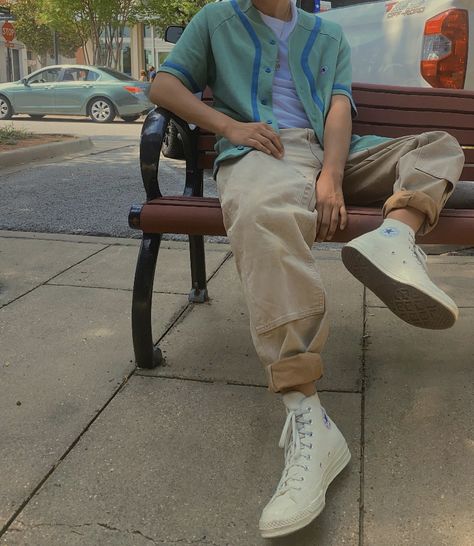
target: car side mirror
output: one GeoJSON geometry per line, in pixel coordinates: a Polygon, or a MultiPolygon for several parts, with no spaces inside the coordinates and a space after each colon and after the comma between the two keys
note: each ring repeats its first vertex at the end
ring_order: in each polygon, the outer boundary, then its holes
{"type": "Polygon", "coordinates": [[[28,79],[26,78],[24,78],[20,81],[26,86],[30,85],[28,83],[28,79]]]}
{"type": "Polygon", "coordinates": [[[165,32],[165,41],[171,43],[176,44],[181,36],[184,30],[184,26],[168,26],[165,32]]]}

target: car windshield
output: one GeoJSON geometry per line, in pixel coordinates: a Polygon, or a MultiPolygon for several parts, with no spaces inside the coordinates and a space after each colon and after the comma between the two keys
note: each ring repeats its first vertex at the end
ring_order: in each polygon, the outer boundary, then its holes
{"type": "Polygon", "coordinates": [[[127,76],[127,75],[113,69],[106,67],[100,67],[100,70],[113,77],[121,81],[135,81],[134,78],[127,76]]]}

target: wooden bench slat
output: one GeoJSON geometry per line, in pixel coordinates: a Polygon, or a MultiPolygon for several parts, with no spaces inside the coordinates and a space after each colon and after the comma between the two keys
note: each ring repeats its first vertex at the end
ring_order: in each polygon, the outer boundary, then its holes
{"type": "Polygon", "coordinates": [[[393,109],[389,107],[379,108],[373,108],[358,106],[358,115],[355,122],[361,123],[368,122],[376,124],[393,125],[405,125],[408,131],[410,127],[419,128],[417,127],[435,126],[438,130],[463,129],[471,130],[472,136],[472,141],[474,141],[474,114],[465,114],[448,112],[412,110],[408,111],[404,111],[393,109]]]}
{"type": "Polygon", "coordinates": [[[376,94],[390,94],[395,96],[399,95],[404,96],[421,96],[426,97],[430,102],[434,97],[455,98],[465,98],[470,99],[474,98],[474,90],[464,90],[443,88],[421,87],[394,86],[390,85],[353,82],[352,89],[354,93],[361,91],[370,92],[376,94]]]}
{"type": "Polygon", "coordinates": [[[198,159],[198,168],[204,170],[212,170],[213,168],[214,162],[217,155],[215,152],[211,152],[204,154],[200,154],[199,158],[198,159]]]}
{"type": "Polygon", "coordinates": [[[474,181],[474,165],[465,165],[465,166],[461,174],[460,180],[465,181],[474,181]]]}
{"type": "Polygon", "coordinates": [[[364,90],[354,91],[353,96],[358,108],[365,106],[372,107],[388,107],[402,111],[424,111],[445,112],[474,113],[474,102],[473,97],[450,97],[448,104],[444,96],[433,96],[427,101],[425,96],[414,95],[412,94],[404,95],[382,92],[376,93],[364,90]]]}
{"type": "Polygon", "coordinates": [[[465,159],[466,166],[472,166],[473,163],[474,165],[474,148],[464,148],[463,151],[464,151],[465,159]]]}
{"type": "Polygon", "coordinates": [[[210,135],[212,134],[207,135],[200,134],[198,141],[198,150],[201,151],[213,151],[214,149],[214,145],[216,142],[216,138],[214,135],[210,135]]]}
{"type": "MultiPolygon", "coordinates": [[[[219,200],[214,198],[183,197],[166,197],[155,199],[143,205],[140,217],[140,228],[146,233],[176,233],[194,235],[226,235],[219,200]]],[[[454,209],[444,209],[441,214],[440,220],[436,228],[426,236],[418,240],[422,243],[454,244],[474,244],[474,231],[471,226],[474,219],[474,210],[454,209]]],[[[380,225],[381,221],[381,210],[377,208],[368,208],[348,207],[348,227],[343,231],[338,231],[332,241],[337,242],[346,242],[380,225]]]]}

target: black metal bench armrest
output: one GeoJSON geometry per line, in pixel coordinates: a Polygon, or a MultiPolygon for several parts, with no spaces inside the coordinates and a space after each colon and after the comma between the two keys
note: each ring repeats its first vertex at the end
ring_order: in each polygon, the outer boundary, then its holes
{"type": "Polygon", "coordinates": [[[186,164],[186,177],[183,195],[192,196],[202,196],[203,189],[202,178],[202,172],[197,168],[198,160],[197,142],[198,128],[192,130],[186,122],[166,109],[157,107],[148,114],[143,125],[140,143],[140,165],[143,183],[148,201],[162,196],[159,186],[158,175],[158,170],[162,146],[168,124],[172,120],[176,125],[182,140],[186,164]]]}

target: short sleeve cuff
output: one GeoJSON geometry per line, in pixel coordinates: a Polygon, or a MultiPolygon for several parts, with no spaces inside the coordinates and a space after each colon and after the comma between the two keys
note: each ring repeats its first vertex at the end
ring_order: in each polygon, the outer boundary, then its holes
{"type": "Polygon", "coordinates": [[[197,93],[202,91],[201,87],[197,83],[190,72],[183,66],[177,63],[166,61],[158,68],[158,72],[165,72],[170,74],[174,76],[180,80],[192,93],[197,93]]]}
{"type": "Polygon", "coordinates": [[[355,118],[357,115],[357,109],[353,99],[351,89],[346,86],[339,84],[335,84],[333,87],[332,91],[332,95],[343,95],[347,97],[350,101],[351,106],[352,118],[355,118]]]}

